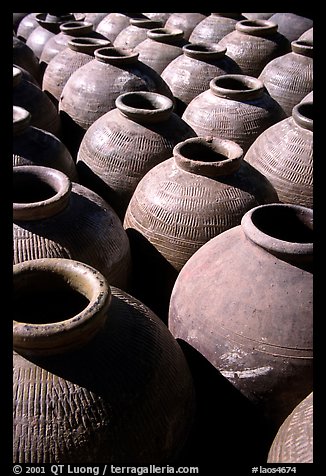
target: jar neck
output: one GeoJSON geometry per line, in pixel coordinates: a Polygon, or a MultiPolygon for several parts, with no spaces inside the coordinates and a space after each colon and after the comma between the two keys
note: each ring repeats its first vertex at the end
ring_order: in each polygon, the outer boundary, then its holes
{"type": "Polygon", "coordinates": [[[139,53],[133,50],[129,49],[118,48],[113,46],[114,47],[106,47],[97,49],[94,53],[95,58],[99,61],[108,64],[114,65],[119,67],[128,64],[132,64],[138,62],[139,53]]]}
{"type": "Polygon", "coordinates": [[[25,165],[27,166],[17,166],[13,168],[13,219],[21,221],[31,221],[49,218],[59,213],[66,208],[69,202],[71,193],[71,182],[65,174],[58,170],[41,166],[25,165]]]}
{"type": "Polygon", "coordinates": [[[64,23],[60,25],[60,29],[61,33],[67,35],[75,37],[81,36],[85,36],[90,33],[93,32],[93,24],[89,22],[83,21],[70,21],[64,23]]]}
{"type": "Polygon", "coordinates": [[[310,131],[313,132],[313,101],[305,101],[307,102],[300,103],[295,106],[294,107],[292,111],[292,117],[296,124],[302,128],[310,131]]]}
{"type": "Polygon", "coordinates": [[[68,47],[73,51],[86,54],[92,56],[94,56],[95,51],[100,48],[111,46],[110,40],[101,39],[99,38],[81,37],[77,37],[71,39],[68,43],[68,47]]]}
{"type": "Polygon", "coordinates": [[[159,28],[155,28],[157,29],[152,29],[147,32],[147,37],[152,40],[155,41],[162,43],[172,44],[177,43],[177,44],[184,39],[184,34],[183,30],[179,29],[159,28]]]}
{"type": "Polygon", "coordinates": [[[134,92],[129,92],[119,95],[115,102],[115,104],[121,114],[136,122],[145,123],[153,123],[162,122],[170,118],[174,107],[172,100],[167,97],[154,92],[138,91],[134,92]]]}
{"type": "Polygon", "coordinates": [[[15,351],[24,355],[37,356],[45,356],[53,354],[58,354],[82,347],[90,341],[99,331],[106,321],[111,299],[111,292],[106,280],[100,272],[84,263],[69,259],[57,258],[47,258],[26,261],[13,266],[14,311],[13,332],[13,347],[15,351]]]}
{"type": "Polygon", "coordinates": [[[183,46],[183,52],[185,56],[198,60],[205,61],[210,61],[224,58],[226,53],[226,48],[220,46],[216,44],[193,43],[189,44],[183,46]]]}
{"type": "Polygon", "coordinates": [[[173,155],[176,165],[180,168],[188,172],[212,178],[229,175],[237,171],[241,165],[243,157],[243,150],[239,145],[232,141],[224,139],[214,138],[194,137],[181,142],[176,145],[173,150],[173,155]]]}
{"type": "Polygon", "coordinates": [[[17,106],[13,106],[13,136],[17,136],[23,133],[27,130],[30,125],[31,121],[31,114],[25,109],[21,107],[17,106]]]}
{"type": "Polygon", "coordinates": [[[291,48],[292,52],[300,55],[305,56],[312,58],[313,58],[313,43],[307,40],[296,40],[291,42],[291,48]]]}
{"type": "Polygon", "coordinates": [[[160,28],[163,26],[162,21],[160,21],[144,18],[131,18],[130,21],[130,26],[133,26],[139,28],[144,28],[149,30],[151,29],[160,28]]]}
{"type": "Polygon", "coordinates": [[[283,260],[299,266],[305,266],[312,263],[313,255],[313,210],[302,206],[289,204],[274,203],[258,206],[248,211],[243,217],[241,223],[242,230],[247,238],[256,245],[283,260]]]}
{"type": "Polygon", "coordinates": [[[261,37],[267,37],[276,33],[278,29],[278,25],[272,21],[255,19],[256,20],[241,20],[236,23],[235,28],[238,31],[244,34],[256,36],[261,37]]]}
{"type": "Polygon", "coordinates": [[[260,97],[264,94],[264,85],[262,81],[257,78],[250,76],[239,74],[228,74],[213,78],[210,82],[210,91],[216,96],[227,99],[242,101],[246,101],[256,99],[260,97]]]}

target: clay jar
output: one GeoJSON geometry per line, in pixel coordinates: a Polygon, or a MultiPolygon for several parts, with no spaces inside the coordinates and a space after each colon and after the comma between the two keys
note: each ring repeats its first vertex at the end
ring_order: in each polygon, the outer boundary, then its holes
{"type": "Polygon", "coordinates": [[[110,40],[85,37],[77,37],[68,41],[67,47],[56,55],[49,63],[44,74],[42,84],[42,88],[52,100],[54,104],[58,107],[58,105],[63,88],[74,71],[94,58],[94,51],[98,48],[111,45],[110,40]]]}
{"type": "Polygon", "coordinates": [[[171,99],[157,93],[140,91],[121,94],[115,101],[116,107],[102,116],[93,123],[85,133],[78,152],[77,161],[77,167],[82,178],[82,183],[99,193],[115,210],[122,220],[131,197],[137,185],[143,176],[154,166],[171,157],[174,145],[197,134],[179,117],[173,111],[173,104],[171,99]]]}
{"type": "Polygon", "coordinates": [[[14,35],[13,36],[13,64],[20,66],[26,70],[31,74],[39,86],[40,82],[40,69],[38,59],[31,48],[27,46],[25,42],[21,40],[14,35]]]}
{"type": "Polygon", "coordinates": [[[131,18],[147,18],[141,13],[108,13],[100,22],[95,30],[100,33],[110,40],[112,44],[118,35],[121,31],[129,26],[131,18]]]}
{"type": "Polygon", "coordinates": [[[312,392],[300,402],[282,424],[279,429],[273,441],[268,454],[267,463],[313,463],[313,392],[312,392]]]}
{"type": "Polygon", "coordinates": [[[26,110],[17,106],[13,106],[13,165],[40,165],[54,168],[60,170],[68,176],[70,180],[78,182],[78,176],[75,164],[68,150],[62,142],[54,135],[44,130],[34,127],[30,125],[31,119],[30,113],[26,110]]]}
{"type": "Polygon", "coordinates": [[[291,42],[298,39],[300,35],[313,26],[313,20],[305,16],[299,15],[295,13],[286,13],[275,13],[270,17],[270,21],[275,22],[278,26],[278,31],[283,35],[291,42]]]}
{"type": "Polygon", "coordinates": [[[214,44],[203,44],[188,44],[182,47],[182,55],[180,55],[169,63],[161,74],[162,77],[168,85],[174,96],[175,102],[175,112],[181,116],[189,103],[197,96],[208,89],[211,80],[216,77],[227,74],[239,74],[241,71],[237,64],[230,58],[226,55],[226,49],[214,44]]]}
{"type": "Polygon", "coordinates": [[[307,41],[313,44],[313,27],[310,28],[304,32],[299,36],[298,40],[307,41]]]}
{"type": "Polygon", "coordinates": [[[47,95],[36,85],[22,78],[22,71],[15,67],[13,67],[13,105],[22,107],[30,112],[31,116],[31,125],[47,131],[59,137],[61,134],[61,121],[57,109],[47,95]]]}
{"type": "Polygon", "coordinates": [[[164,27],[174,29],[180,29],[184,32],[184,36],[185,40],[189,40],[191,34],[196,25],[204,19],[205,19],[207,15],[200,13],[179,13],[175,12],[177,13],[172,13],[166,21],[164,27]]]}
{"type": "Polygon", "coordinates": [[[148,18],[131,18],[128,26],[125,28],[118,34],[113,43],[115,47],[120,48],[133,49],[140,43],[147,38],[147,33],[149,30],[162,27],[162,22],[153,20],[148,18]]]}
{"type": "Polygon", "coordinates": [[[217,43],[227,34],[234,30],[237,22],[246,18],[240,13],[212,13],[209,15],[196,25],[191,34],[188,40],[192,43],[217,43]]]}
{"type": "MultiPolygon", "coordinates": [[[[277,200],[274,190],[261,174],[257,174],[255,170],[242,161],[243,151],[236,143],[218,138],[210,139],[196,137],[180,142],[173,148],[173,156],[152,168],[140,181],[130,201],[125,215],[124,226],[132,242],[135,233],[141,235],[164,259],[173,270],[170,281],[166,278],[167,283],[156,287],[171,291],[171,282],[189,259],[204,243],[225,230],[238,225],[244,213],[251,208],[261,203],[273,202],[277,200]]],[[[140,246],[135,249],[135,254],[142,264],[141,272],[154,283],[158,278],[163,279],[163,267],[155,269],[153,261],[140,246]]]]}
{"type": "Polygon", "coordinates": [[[142,14],[149,18],[155,20],[161,21],[163,25],[164,25],[167,20],[171,14],[172,13],[161,13],[156,12],[152,13],[144,13],[142,14]]]}
{"type": "Polygon", "coordinates": [[[78,148],[85,132],[98,118],[115,107],[115,101],[120,94],[131,91],[146,91],[157,92],[173,99],[170,89],[158,73],[137,59],[139,54],[131,50],[121,49],[113,47],[98,48],[94,53],[95,58],[81,67],[71,75],[63,89],[59,104],[59,110],[64,126],[66,135],[74,138],[75,143],[74,148],[78,148]]]}
{"type": "Polygon", "coordinates": [[[86,13],[85,16],[85,21],[92,23],[94,30],[96,29],[98,25],[108,14],[109,13],[86,13]]]}
{"type": "Polygon", "coordinates": [[[209,84],[209,89],[195,97],[188,105],[181,117],[194,129],[198,136],[205,136],[210,135],[235,141],[246,151],[258,136],[266,129],[284,118],[285,114],[281,107],[266,91],[262,82],[258,78],[240,74],[226,74],[212,79],[209,84]]]}
{"type": "Polygon", "coordinates": [[[259,136],[246,153],[245,160],[262,173],[273,185],[277,193],[280,202],[296,204],[312,208],[313,202],[313,103],[308,101],[297,105],[293,109],[292,116],[270,127],[259,136]]]}
{"type": "Polygon", "coordinates": [[[296,40],[291,43],[291,52],[274,59],[269,62],[264,68],[259,76],[270,95],[281,105],[287,116],[291,116],[293,107],[301,101],[313,88],[313,44],[308,41],[300,40],[296,40]]]}
{"type": "Polygon", "coordinates": [[[183,53],[182,47],[184,46],[186,42],[183,36],[183,31],[178,29],[157,28],[147,31],[147,38],[141,42],[134,48],[139,54],[139,60],[146,64],[156,71],[160,75],[165,68],[170,62],[183,53]]]}
{"type": "Polygon", "coordinates": [[[13,260],[14,264],[36,258],[65,258],[76,259],[95,267],[114,285],[125,289],[128,283],[131,263],[130,258],[130,251],[128,238],[117,215],[101,197],[81,185],[70,181],[67,176],[60,171],[49,167],[26,165],[13,168],[14,187],[13,198],[13,260]]]}
{"type": "Polygon", "coordinates": [[[25,42],[34,29],[36,29],[39,25],[39,24],[36,19],[36,15],[38,15],[38,13],[28,13],[21,21],[18,26],[17,31],[17,37],[21,40],[25,42]]]}
{"type": "Polygon", "coordinates": [[[152,311],[127,293],[110,285],[101,273],[84,263],[67,259],[40,259],[14,265],[13,378],[13,405],[14,417],[13,462],[18,463],[59,463],[86,464],[103,463],[141,465],[173,463],[188,436],[194,413],[194,395],[192,377],[181,348],[165,326],[152,311]]]}
{"type": "Polygon", "coordinates": [[[312,268],[313,250],[313,210],[290,204],[271,203],[258,206],[250,210],[242,217],[241,224],[218,235],[202,246],[188,261],[179,274],[171,295],[169,314],[169,328],[175,337],[186,342],[201,354],[228,380],[255,405],[274,428],[278,427],[301,400],[312,390],[313,380],[312,316],[313,282],[312,268]]]}
{"type": "Polygon", "coordinates": [[[264,67],[269,62],[276,57],[284,55],[290,51],[290,43],[283,35],[279,33],[277,24],[267,20],[240,20],[235,26],[235,30],[227,34],[219,41],[219,45],[227,49],[227,54],[238,64],[241,69],[243,74],[258,77],[264,67]]]}

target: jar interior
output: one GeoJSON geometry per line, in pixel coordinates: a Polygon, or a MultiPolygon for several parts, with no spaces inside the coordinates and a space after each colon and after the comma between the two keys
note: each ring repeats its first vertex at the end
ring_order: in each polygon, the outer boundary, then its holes
{"type": "Polygon", "coordinates": [[[50,184],[40,180],[39,178],[29,174],[27,178],[25,174],[18,174],[14,174],[13,201],[13,203],[31,203],[43,201],[48,199],[52,197],[57,194],[57,190],[50,184]]]}

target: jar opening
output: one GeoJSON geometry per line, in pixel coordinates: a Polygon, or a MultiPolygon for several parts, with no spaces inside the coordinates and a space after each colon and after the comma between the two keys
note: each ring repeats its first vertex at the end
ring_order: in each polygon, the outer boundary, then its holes
{"type": "Polygon", "coordinates": [[[181,148],[180,146],[179,152],[184,157],[189,160],[198,161],[208,163],[225,161],[228,157],[227,151],[224,152],[223,150],[219,151],[213,149],[210,143],[203,142],[197,143],[195,141],[187,142],[185,141],[181,148]]]}
{"type": "Polygon", "coordinates": [[[55,183],[46,182],[41,179],[32,172],[32,174],[25,170],[22,174],[16,171],[13,175],[13,203],[32,203],[39,202],[47,200],[51,198],[58,193],[58,188],[55,183]]]}
{"type": "Polygon", "coordinates": [[[307,103],[302,103],[298,104],[297,110],[299,114],[310,120],[313,120],[313,103],[311,102],[305,102],[307,103]]]}
{"type": "Polygon", "coordinates": [[[216,85],[221,88],[226,89],[238,91],[249,90],[254,88],[254,86],[252,86],[250,82],[246,81],[246,83],[242,78],[226,77],[220,76],[216,82],[216,85]]]}

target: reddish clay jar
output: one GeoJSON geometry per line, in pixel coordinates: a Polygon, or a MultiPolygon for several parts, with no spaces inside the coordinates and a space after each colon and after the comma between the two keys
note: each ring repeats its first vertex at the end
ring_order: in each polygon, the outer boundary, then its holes
{"type": "Polygon", "coordinates": [[[131,270],[131,263],[129,241],[120,221],[113,209],[100,197],[92,191],[81,185],[70,181],[67,176],[60,171],[52,168],[40,166],[25,165],[13,167],[14,188],[13,197],[13,260],[14,264],[32,259],[45,258],[66,258],[80,260],[98,269],[112,285],[116,285],[123,289],[127,288],[131,270]]]}
{"type": "Polygon", "coordinates": [[[154,464],[165,465],[174,463],[188,436],[193,420],[195,401],[192,377],[182,350],[167,328],[150,309],[127,293],[111,285],[98,270],[84,263],[70,259],[54,258],[31,260],[14,266],[13,377],[13,410],[14,414],[13,461],[19,463],[94,464],[135,465],[140,466],[154,464]]]}
{"type": "Polygon", "coordinates": [[[218,235],[202,246],[186,263],[177,278],[171,296],[169,312],[169,329],[176,338],[186,342],[203,356],[236,388],[252,402],[275,428],[279,426],[299,402],[312,390],[313,376],[313,211],[308,208],[290,204],[271,203],[254,207],[243,216],[241,224],[218,235]]]}
{"type": "Polygon", "coordinates": [[[198,43],[213,44],[217,43],[227,34],[234,30],[237,22],[246,18],[240,13],[211,13],[209,15],[196,25],[191,34],[189,38],[189,43],[198,43]]]}

